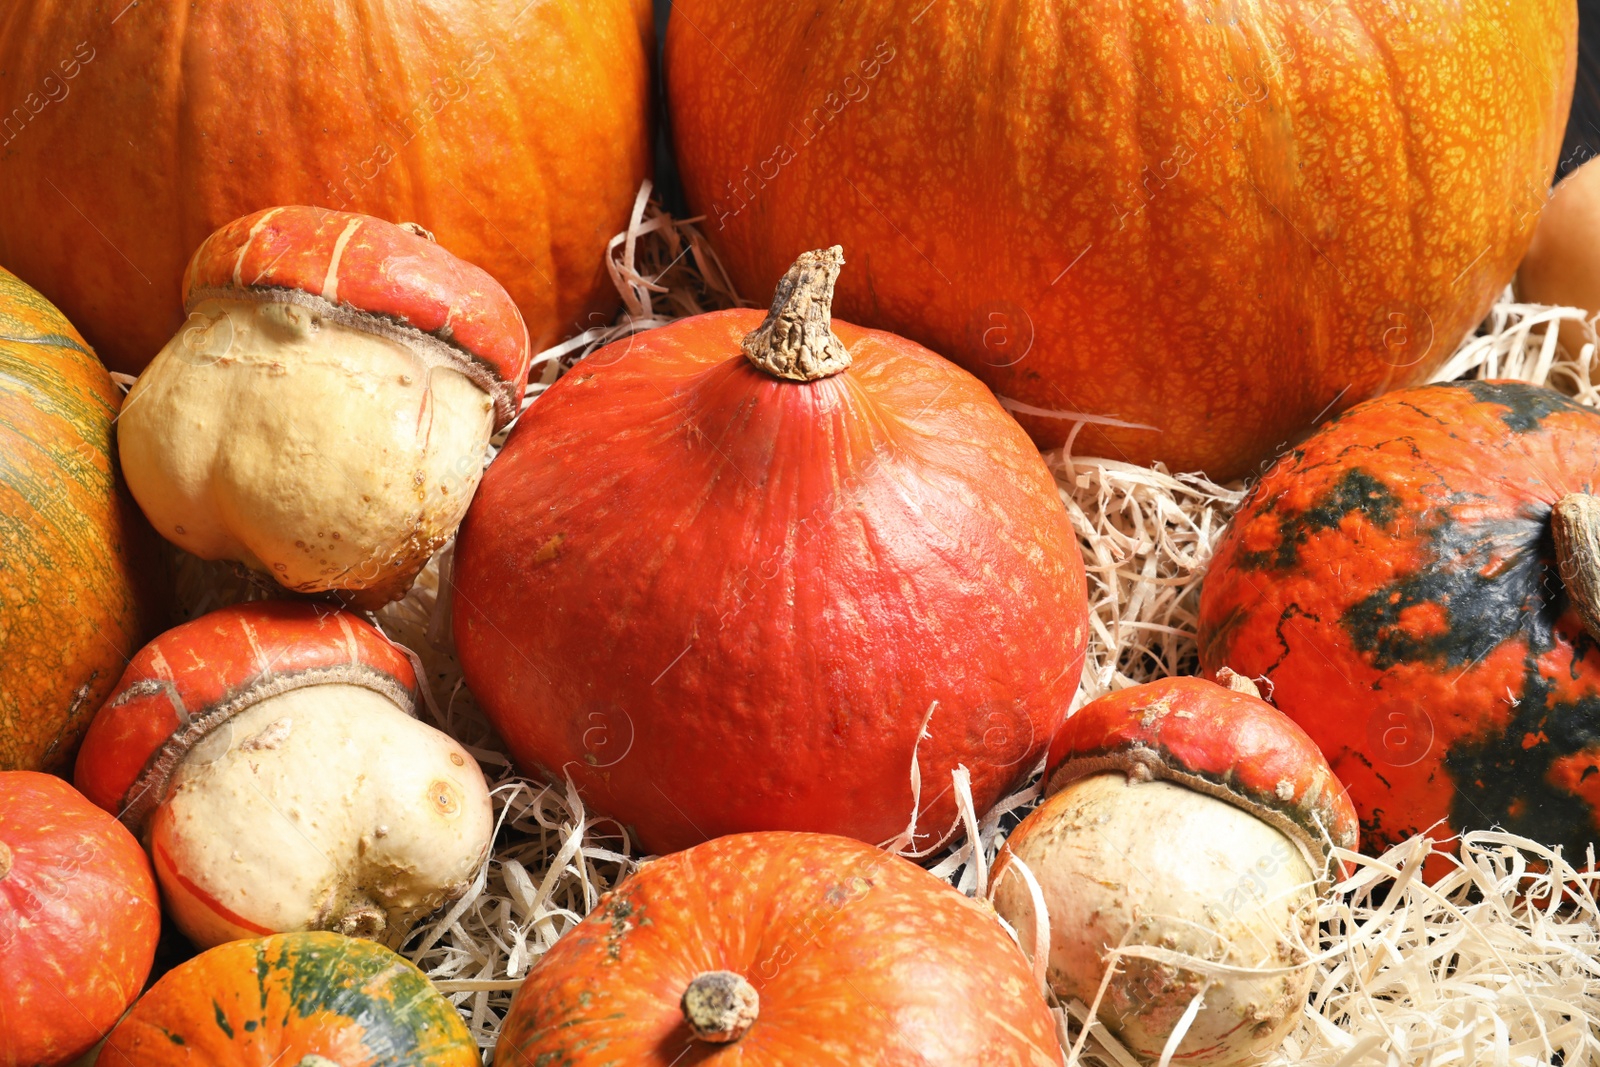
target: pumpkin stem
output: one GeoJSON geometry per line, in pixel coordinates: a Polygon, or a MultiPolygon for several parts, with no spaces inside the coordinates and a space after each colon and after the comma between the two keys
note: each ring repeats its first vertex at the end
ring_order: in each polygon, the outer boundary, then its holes
{"type": "Polygon", "coordinates": [[[1232,691],[1242,693],[1259,698],[1261,697],[1260,689],[1251,678],[1239,674],[1225,666],[1216,670],[1215,679],[1217,683],[1232,691]]]}
{"type": "Polygon", "coordinates": [[[692,980],[682,997],[680,1006],[686,1021],[697,1038],[711,1043],[726,1044],[739,1040],[756,1021],[759,1011],[759,994],[743,976],[727,971],[713,971],[700,973],[692,980]]]}
{"type": "Polygon", "coordinates": [[[433,233],[416,222],[403,222],[398,224],[399,228],[412,234],[423,238],[431,243],[437,243],[436,239],[433,233]]]}
{"type": "Polygon", "coordinates": [[[1574,608],[1592,639],[1600,643],[1600,497],[1583,493],[1573,493],[1559,500],[1552,511],[1552,525],[1558,569],[1574,608]]]}
{"type": "Polygon", "coordinates": [[[841,245],[802,254],[778,282],[769,314],[761,325],[742,340],[742,350],[753,365],[776,378],[805,382],[815,381],[842,372],[851,365],[851,356],[831,329],[831,306],[837,277],[844,261],[841,245]]]}
{"type": "Polygon", "coordinates": [[[347,936],[372,940],[378,939],[386,929],[387,921],[385,913],[370,902],[362,902],[350,907],[339,918],[332,928],[338,932],[347,936]]]}
{"type": "Polygon", "coordinates": [[[13,866],[14,860],[13,852],[4,842],[0,842],[0,880],[3,880],[10,872],[13,866]]]}

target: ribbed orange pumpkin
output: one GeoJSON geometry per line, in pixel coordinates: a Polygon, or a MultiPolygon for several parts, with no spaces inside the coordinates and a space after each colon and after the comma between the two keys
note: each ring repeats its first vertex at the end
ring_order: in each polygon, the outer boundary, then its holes
{"type": "Polygon", "coordinates": [[[65,309],[114,369],[137,373],[182,323],[179,284],[186,260],[209,233],[237,217],[280,204],[310,204],[422,224],[446,247],[496,276],[519,304],[537,349],[616,302],[601,261],[606,242],[622,225],[651,158],[646,8],[630,0],[530,3],[525,0],[440,0],[411,4],[309,0],[219,0],[198,4],[162,1],[39,0],[0,12],[0,87],[11,112],[0,117],[0,260],[65,309]]]}
{"type": "Polygon", "coordinates": [[[129,656],[157,626],[159,598],[153,590],[154,536],[121,484],[113,458],[112,424],[121,400],[107,373],[70,323],[36,292],[0,268],[0,770],[65,768],[96,709],[117,681],[129,656]]]}
{"type": "Polygon", "coordinates": [[[539,960],[513,1002],[496,1048],[495,1063],[507,1067],[845,1067],[1057,1067],[1062,1062],[1051,1015],[1022,955],[987,907],[963,896],[904,859],[854,841],[816,834],[760,833],[725,837],[652,862],[625,881],[539,960]]]}
{"type": "Polygon", "coordinates": [[[1575,0],[1277,0],[1273,3],[1097,0],[968,3],[921,0],[679,0],[666,35],[667,89],[683,184],[742,293],[762,295],[801,249],[842,242],[858,262],[839,290],[840,317],[904,335],[956,360],[1004,396],[1038,442],[1056,445],[1087,417],[1079,451],[1234,476],[1313,425],[1317,415],[1426,378],[1506,283],[1527,244],[1556,162],[1574,77],[1575,0]]]}
{"type": "Polygon", "coordinates": [[[917,811],[916,845],[925,848],[956,825],[952,772],[965,765],[980,812],[1028,774],[1066,714],[1080,677],[1088,629],[1083,564],[1051,474],[1030,442],[975,378],[904,338],[827,320],[839,249],[805,254],[782,283],[770,316],[739,309],[692,317],[593,353],[530,408],[485,476],[456,542],[454,630],[464,675],[525,772],[575,782],[596,809],[633,827],[644,848],[664,853],[744,830],[813,830],[881,843],[901,834],[917,811]]]}

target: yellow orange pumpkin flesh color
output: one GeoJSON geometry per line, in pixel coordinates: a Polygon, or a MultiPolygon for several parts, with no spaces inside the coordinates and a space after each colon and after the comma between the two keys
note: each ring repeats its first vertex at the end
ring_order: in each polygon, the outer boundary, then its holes
{"type": "Polygon", "coordinates": [[[114,461],[112,429],[121,399],[108,374],[71,324],[45,298],[0,268],[0,770],[58,770],[68,766],[82,732],[123,671],[128,657],[159,624],[160,596],[155,590],[154,535],[121,484],[114,461]]]}
{"type": "Polygon", "coordinates": [[[908,337],[960,363],[990,385],[1041,445],[1058,445],[1078,430],[1077,452],[1235,477],[1310,429],[1319,416],[1429,377],[1503,289],[1526,248],[1557,161],[1575,73],[1575,0],[1281,0],[1270,4],[1040,0],[980,5],[949,0],[683,0],[674,6],[666,40],[666,85],[683,185],[741,293],[765,294],[798,252],[838,242],[853,250],[856,268],[839,282],[837,316],[908,337]]]}

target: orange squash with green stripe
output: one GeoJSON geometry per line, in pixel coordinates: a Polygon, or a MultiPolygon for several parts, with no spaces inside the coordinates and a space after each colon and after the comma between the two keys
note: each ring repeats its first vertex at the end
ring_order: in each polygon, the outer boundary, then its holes
{"type": "Polygon", "coordinates": [[[154,629],[153,535],[121,485],[112,450],[112,427],[121,402],[108,373],[75,329],[55,307],[9,272],[0,268],[0,770],[64,768],[96,709],[120,676],[129,656],[154,629]]]}
{"type": "Polygon", "coordinates": [[[232,942],[211,949],[176,967],[155,984],[111,1034],[99,1061],[119,1067],[351,1067],[478,1067],[479,1052],[458,1012],[411,963],[376,943],[327,932],[301,932],[232,942]]]}

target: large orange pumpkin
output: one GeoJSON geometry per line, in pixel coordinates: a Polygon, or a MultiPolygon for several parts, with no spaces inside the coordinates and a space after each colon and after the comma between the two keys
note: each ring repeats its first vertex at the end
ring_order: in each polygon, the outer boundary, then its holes
{"type": "Polygon", "coordinates": [[[958,361],[1000,393],[1040,444],[1058,444],[1084,419],[1078,450],[1232,477],[1311,426],[1318,414],[1424,378],[1485,311],[1525,249],[1558,156],[1574,76],[1575,0],[1218,0],[1024,0],[1003,4],[886,0],[679,0],[666,35],[667,88],[678,156],[688,196],[744,293],[761,295],[800,250],[838,241],[854,251],[859,268],[840,287],[840,316],[908,336],[958,361]]]}
{"type": "Polygon", "coordinates": [[[916,844],[924,848],[955,826],[951,772],[965,764],[980,811],[1028,774],[1066,714],[1080,677],[1088,626],[1082,561],[1051,475],[1028,439],[974,377],[903,338],[827,320],[838,249],[805,255],[781,286],[770,317],[745,309],[696,316],[603,349],[586,359],[530,407],[485,475],[456,542],[454,627],[465,676],[525,772],[577,783],[595,808],[632,826],[646,849],[664,853],[740,830],[815,830],[882,842],[901,834],[917,811],[916,844]]]}
{"type": "Polygon", "coordinates": [[[121,400],[107,373],[70,323],[36,292],[0,268],[0,769],[57,769],[69,765],[76,744],[133,652],[156,627],[158,599],[151,588],[154,536],[121,484],[113,458],[112,424],[121,400]]]}
{"type": "Polygon", "coordinates": [[[858,842],[816,834],[766,833],[730,836],[652,862],[604,897],[597,908],[541,958],[516,996],[497,1044],[494,1062],[512,1067],[669,1067],[700,1063],[746,1067],[834,1067],[847,1064],[909,1067],[1059,1067],[1061,1057],[1050,1013],[1024,957],[986,906],[971,901],[907,861],[858,842]]]}
{"type": "Polygon", "coordinates": [[[621,226],[650,161],[649,63],[644,6],[629,0],[447,0],[402,4],[324,0],[141,1],[39,0],[0,12],[0,90],[11,112],[0,116],[0,261],[57,302],[116,370],[138,372],[182,323],[179,284],[187,258],[213,230],[238,217],[279,204],[310,204],[422,224],[446,247],[497,277],[517,301],[537,349],[614,304],[601,259],[606,242],[621,226]]]}
{"type": "Polygon", "coordinates": [[[51,1067],[71,1061],[95,1044],[138,996],[152,965],[160,927],[160,907],[149,861],[131,832],[57,777],[28,771],[0,771],[0,1067],[51,1067]]]}

